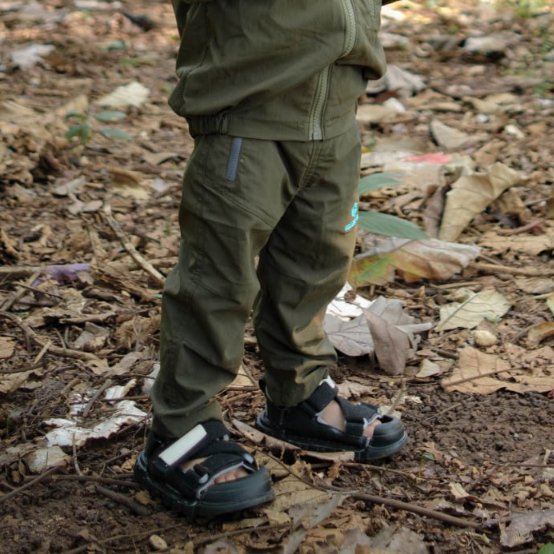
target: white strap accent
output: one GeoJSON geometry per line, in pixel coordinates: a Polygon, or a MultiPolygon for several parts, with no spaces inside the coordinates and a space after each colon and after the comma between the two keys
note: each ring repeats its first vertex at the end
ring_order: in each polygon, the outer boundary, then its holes
{"type": "Polygon", "coordinates": [[[327,376],[326,378],[321,380],[319,384],[327,383],[332,389],[336,388],[336,384],[332,378],[330,377],[332,376],[327,376]]]}
{"type": "Polygon", "coordinates": [[[159,454],[159,458],[169,466],[173,465],[188,454],[197,444],[207,436],[207,432],[201,424],[199,424],[186,434],[159,454]]]}

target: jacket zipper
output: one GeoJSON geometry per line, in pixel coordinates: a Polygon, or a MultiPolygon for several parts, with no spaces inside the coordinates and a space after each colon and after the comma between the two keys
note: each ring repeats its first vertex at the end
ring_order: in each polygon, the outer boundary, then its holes
{"type": "MultiPolygon", "coordinates": [[[[317,84],[315,97],[310,116],[310,131],[312,140],[323,140],[323,113],[329,85],[328,85],[330,66],[328,66],[320,73],[317,84]]],[[[343,50],[340,57],[344,57],[351,53],[355,45],[356,39],[356,24],[354,7],[351,0],[342,0],[342,4],[345,12],[345,37],[343,50]]]]}
{"type": "Polygon", "coordinates": [[[343,51],[340,57],[345,57],[351,53],[355,45],[357,36],[356,35],[356,21],[354,8],[351,0],[342,0],[343,7],[345,12],[345,41],[343,51]]]}
{"type": "Polygon", "coordinates": [[[316,87],[316,92],[310,115],[310,132],[312,140],[323,140],[323,113],[328,90],[328,81],[330,66],[327,66],[319,75],[316,87]]]}

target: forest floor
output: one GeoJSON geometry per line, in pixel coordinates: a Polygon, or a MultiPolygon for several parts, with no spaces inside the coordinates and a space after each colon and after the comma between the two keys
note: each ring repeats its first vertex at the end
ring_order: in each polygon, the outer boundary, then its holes
{"type": "MultiPolygon", "coordinates": [[[[170,2],[74,0],[26,2],[0,1],[0,550],[2,554],[191,552],[374,553],[554,553],[554,202],[551,189],[554,181],[554,15],[549,2],[399,2],[383,10],[383,38],[390,63],[398,68],[387,82],[371,86],[358,115],[364,144],[363,173],[400,172],[403,184],[365,194],[361,207],[407,218],[443,241],[440,248],[479,247],[478,254],[445,275],[442,259],[418,272],[395,249],[395,271],[368,277],[363,262],[356,280],[359,295],[403,301],[406,313],[434,327],[424,333],[402,376],[383,371],[372,356],[341,355],[332,375],[347,397],[389,405],[399,412],[411,438],[408,447],[392,459],[372,465],[354,463],[348,456],[314,455],[274,442],[252,428],[264,399],[254,383],[264,370],[251,329],[247,331],[243,369],[236,383],[220,395],[230,431],[273,473],[276,501],[225,520],[193,525],[163,508],[131,480],[133,464],[146,439],[150,410],[147,385],[158,358],[161,285],[177,256],[180,180],[193,146],[186,123],[167,108],[167,95],[176,82],[174,65],[178,41],[170,2]],[[458,179],[487,200],[452,202],[458,179]],[[455,305],[456,322],[442,310],[455,305]],[[123,86],[116,100],[110,93],[123,86]]],[[[369,243],[360,230],[359,250],[369,243]]]]}

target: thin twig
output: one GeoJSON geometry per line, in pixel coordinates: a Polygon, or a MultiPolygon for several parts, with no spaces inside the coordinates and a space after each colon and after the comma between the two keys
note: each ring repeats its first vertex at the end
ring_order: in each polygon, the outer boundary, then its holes
{"type": "Polygon", "coordinates": [[[104,391],[112,385],[112,379],[107,379],[102,385],[94,394],[90,399],[82,413],[82,417],[85,418],[87,417],[94,403],[101,395],[104,391]]]}
{"type": "Polygon", "coordinates": [[[67,480],[72,481],[89,482],[100,483],[108,485],[115,485],[129,487],[127,488],[139,489],[140,487],[136,482],[119,479],[114,479],[102,477],[83,475],[57,475],[53,476],[53,481],[60,481],[67,480]]]}
{"type": "MultiPolygon", "coordinates": [[[[26,336],[37,345],[43,348],[46,343],[41,339],[37,333],[36,333],[17,316],[13,314],[4,311],[0,311],[0,317],[10,320],[23,330],[26,336]]],[[[64,357],[68,357],[85,361],[97,361],[98,359],[96,356],[90,353],[69,349],[52,346],[49,347],[49,352],[54,355],[64,357]]]]}
{"type": "Polygon", "coordinates": [[[498,235],[509,236],[525,233],[530,230],[539,225],[544,224],[544,219],[538,219],[533,221],[532,221],[523,226],[513,229],[503,230],[505,229],[499,229],[497,232],[498,235]]]}
{"type": "Polygon", "coordinates": [[[74,467],[76,472],[78,476],[82,476],[82,473],[79,466],[77,456],[76,446],[75,437],[75,433],[73,433],[72,438],[72,443],[73,461],[74,467]]]}
{"type": "Polygon", "coordinates": [[[552,269],[541,269],[534,267],[522,267],[506,266],[504,265],[479,262],[471,262],[468,267],[481,271],[491,273],[503,273],[515,275],[533,276],[538,277],[543,276],[548,277],[552,277],[552,269]]]}
{"type": "Polygon", "coordinates": [[[5,495],[0,497],[0,505],[21,492],[30,488],[34,485],[43,480],[54,473],[58,471],[60,468],[56,466],[51,468],[47,471],[27,483],[5,495]]]}
{"type": "Polygon", "coordinates": [[[36,357],[33,363],[33,365],[37,365],[52,345],[52,342],[49,340],[47,340],[42,349],[36,357]]]}
{"type": "Polygon", "coordinates": [[[105,205],[103,211],[104,218],[121,243],[123,247],[136,263],[150,275],[160,284],[165,283],[165,277],[157,270],[140,254],[136,250],[134,246],[130,243],[117,222],[111,214],[111,208],[109,205],[105,205]]]}
{"type": "Polygon", "coordinates": [[[468,527],[480,530],[481,526],[479,523],[469,521],[442,513],[427,509],[417,505],[379,496],[366,494],[359,491],[352,491],[341,489],[339,487],[316,485],[292,471],[286,464],[277,458],[269,454],[265,453],[284,468],[292,475],[301,481],[317,490],[324,492],[336,492],[350,496],[356,499],[378,504],[432,518],[461,527],[468,527]]]}
{"type": "MultiPolygon", "coordinates": [[[[26,289],[22,288],[18,290],[0,306],[1,310],[9,311],[15,302],[22,296],[26,289]]],[[[35,270],[31,273],[31,277],[27,280],[26,285],[31,286],[40,275],[41,272],[36,270],[34,267],[35,270]]]]}
{"type": "Polygon", "coordinates": [[[151,514],[150,510],[132,499],[120,493],[115,492],[100,485],[96,485],[95,489],[99,493],[124,506],[131,510],[134,514],[141,516],[146,516],[151,514]]]}
{"type": "Polygon", "coordinates": [[[510,367],[510,368],[495,370],[477,375],[465,378],[450,382],[448,382],[445,380],[442,381],[442,385],[445,387],[449,387],[476,380],[485,377],[494,375],[505,372],[516,371],[524,371],[523,369],[519,369],[510,367]]]}
{"type": "Polygon", "coordinates": [[[387,411],[385,415],[392,415],[396,408],[399,404],[405,392],[406,388],[406,380],[405,376],[402,376],[400,387],[390,407],[387,411]]]}

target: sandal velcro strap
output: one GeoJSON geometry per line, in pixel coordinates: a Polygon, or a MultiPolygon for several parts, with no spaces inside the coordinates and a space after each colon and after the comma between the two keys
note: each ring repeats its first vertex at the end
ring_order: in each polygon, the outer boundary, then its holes
{"type": "Polygon", "coordinates": [[[165,448],[158,453],[154,462],[157,470],[163,472],[169,471],[178,465],[184,460],[193,458],[215,441],[224,441],[228,440],[228,433],[226,428],[221,422],[213,420],[198,425],[179,439],[171,443],[165,448]]]}
{"type": "Polygon", "coordinates": [[[340,406],[343,412],[346,424],[346,433],[356,436],[360,436],[363,435],[365,428],[372,422],[381,417],[381,415],[378,407],[370,404],[364,403],[357,405],[351,403],[339,397],[336,399],[340,406]]]}
{"type": "Polygon", "coordinates": [[[299,406],[310,415],[317,415],[338,396],[338,390],[333,380],[329,376],[326,379],[322,380],[311,396],[299,404],[299,406]]]}

